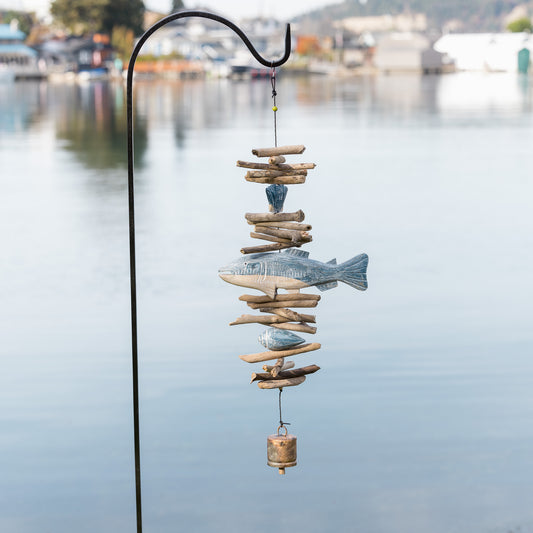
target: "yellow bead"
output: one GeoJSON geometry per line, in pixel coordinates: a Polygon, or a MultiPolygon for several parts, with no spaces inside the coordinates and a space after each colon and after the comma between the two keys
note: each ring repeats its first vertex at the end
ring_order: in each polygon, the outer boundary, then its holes
{"type": "Polygon", "coordinates": [[[275,113],[278,109],[278,107],[277,106],[273,106],[272,109],[275,113]]]}

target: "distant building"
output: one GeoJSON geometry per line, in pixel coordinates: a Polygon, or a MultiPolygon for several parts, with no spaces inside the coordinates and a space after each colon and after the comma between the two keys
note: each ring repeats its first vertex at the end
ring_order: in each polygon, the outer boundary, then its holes
{"type": "Polygon", "coordinates": [[[0,24],[0,78],[14,79],[43,77],[38,65],[38,55],[36,51],[24,44],[26,36],[22,31],[18,30],[18,26],[15,22],[10,24],[0,24]]]}
{"type": "MultiPolygon", "coordinates": [[[[251,65],[256,66],[256,62],[251,58],[239,36],[230,29],[213,20],[200,18],[178,21],[161,28],[145,43],[139,56],[153,56],[157,58],[164,58],[170,56],[180,57],[193,62],[200,61],[204,63],[206,71],[219,73],[230,72],[232,67],[248,70],[251,65]]],[[[255,18],[243,21],[242,29],[250,38],[258,52],[268,57],[277,57],[283,54],[284,38],[285,27],[274,19],[255,18]]]]}
{"type": "Polygon", "coordinates": [[[432,49],[430,40],[422,34],[408,32],[406,33],[392,33],[382,36],[378,41],[374,57],[374,63],[375,67],[384,72],[421,72],[425,73],[434,72],[441,72],[444,65],[443,54],[432,49]]]}
{"type": "Polygon", "coordinates": [[[374,33],[397,32],[425,32],[428,26],[426,14],[417,14],[386,15],[362,17],[349,17],[333,24],[336,28],[343,29],[356,34],[361,34],[367,32],[374,33]]]}
{"type": "Polygon", "coordinates": [[[477,34],[448,34],[441,37],[434,45],[435,50],[445,54],[455,61],[456,70],[476,71],[509,72],[516,72],[518,68],[518,53],[525,48],[531,52],[533,48],[533,37],[528,33],[498,33],[494,34],[484,33],[477,34]]]}
{"type": "Polygon", "coordinates": [[[57,73],[72,72],[76,73],[98,69],[106,70],[113,56],[113,51],[107,35],[99,34],[95,34],[89,37],[70,37],[62,39],[52,39],[45,42],[39,46],[40,55],[47,64],[47,68],[50,73],[57,73]]]}

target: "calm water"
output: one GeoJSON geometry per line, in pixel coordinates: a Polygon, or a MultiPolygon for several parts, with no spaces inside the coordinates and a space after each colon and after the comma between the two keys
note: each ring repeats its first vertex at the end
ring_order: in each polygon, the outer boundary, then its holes
{"type": "MultiPolygon", "coordinates": [[[[303,209],[313,228],[312,258],[343,261],[364,250],[370,255],[369,290],[363,294],[344,285],[324,294],[317,310],[321,351],[300,356],[299,362],[323,367],[302,386],[284,391],[284,416],[299,439],[299,464],[282,477],[266,465],[266,437],[277,428],[277,393],[247,384],[255,366],[244,363],[236,356],[262,350],[255,337],[264,329],[254,325],[229,328],[228,323],[247,310],[237,297],[245,291],[221,282],[216,271],[251,243],[243,212],[265,210],[263,186],[246,183],[234,160],[251,158],[250,148],[273,144],[270,88],[268,82],[136,83],[136,190],[137,198],[142,466],[144,524],[146,532],[279,532],[452,533],[533,532],[531,497],[533,481],[533,327],[533,234],[532,209],[533,85],[512,75],[463,75],[440,77],[279,80],[279,143],[307,145],[304,160],[318,163],[304,187],[291,188],[285,210],[303,209]]],[[[130,532],[135,528],[131,406],[124,93],[121,85],[0,84],[0,361],[0,532],[130,532]]]]}

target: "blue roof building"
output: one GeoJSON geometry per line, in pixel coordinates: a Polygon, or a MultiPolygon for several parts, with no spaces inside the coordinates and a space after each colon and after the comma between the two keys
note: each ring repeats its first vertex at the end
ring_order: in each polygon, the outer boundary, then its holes
{"type": "Polygon", "coordinates": [[[26,36],[22,31],[18,30],[16,24],[0,24],[0,79],[11,79],[35,77],[43,77],[43,75],[39,70],[37,60],[38,55],[35,50],[24,44],[26,36]]]}

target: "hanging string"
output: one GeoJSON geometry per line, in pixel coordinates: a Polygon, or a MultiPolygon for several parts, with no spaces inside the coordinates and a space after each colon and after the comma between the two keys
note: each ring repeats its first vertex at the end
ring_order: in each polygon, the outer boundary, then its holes
{"type": "Polygon", "coordinates": [[[279,426],[282,427],[287,426],[285,425],[290,425],[290,423],[284,422],[283,423],[282,414],[282,388],[279,388],[279,415],[280,417],[279,422],[279,426]]]}
{"type": "Polygon", "coordinates": [[[278,109],[276,103],[276,98],[277,94],[276,87],[276,70],[274,66],[271,69],[271,77],[270,75],[272,89],[272,93],[273,105],[272,109],[274,113],[274,131],[275,147],[279,146],[278,145],[277,140],[277,111],[278,109]]]}

